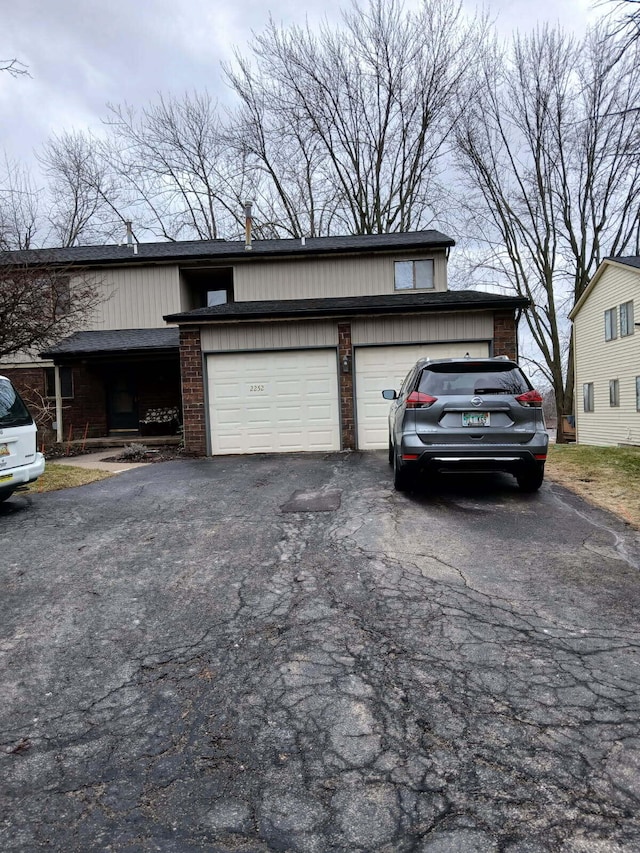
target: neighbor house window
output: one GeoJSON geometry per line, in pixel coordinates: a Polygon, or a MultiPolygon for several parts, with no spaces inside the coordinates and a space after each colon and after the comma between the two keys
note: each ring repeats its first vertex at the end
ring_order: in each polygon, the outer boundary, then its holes
{"type": "Polygon", "coordinates": [[[584,383],[583,386],[583,394],[584,412],[594,412],[594,383],[584,383]]]}
{"type": "MultiPolygon", "coordinates": [[[[60,367],[61,395],[64,398],[73,398],[73,380],[71,367],[60,367]]],[[[51,398],[55,398],[55,368],[48,366],[45,370],[45,396],[51,398]]]]}
{"type": "Polygon", "coordinates": [[[395,290],[411,290],[434,289],[434,264],[433,260],[417,260],[413,261],[401,261],[395,262],[395,290]]]}
{"type": "Polygon", "coordinates": [[[633,301],[629,301],[620,305],[619,314],[620,312],[620,337],[632,335],[634,332],[634,324],[633,301]]]}
{"type": "Polygon", "coordinates": [[[609,381],[609,387],[610,407],[617,407],[620,405],[619,400],[619,379],[613,379],[609,381]]]}
{"type": "Polygon", "coordinates": [[[608,341],[617,338],[617,312],[615,308],[605,311],[605,340],[608,341]]]}

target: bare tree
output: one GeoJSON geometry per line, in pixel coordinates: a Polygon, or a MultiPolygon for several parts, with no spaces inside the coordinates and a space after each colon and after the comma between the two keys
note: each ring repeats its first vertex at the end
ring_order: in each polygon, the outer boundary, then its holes
{"type": "Polygon", "coordinates": [[[107,123],[110,130],[110,143],[106,151],[111,167],[129,196],[130,207],[137,215],[135,219],[157,236],[171,240],[188,238],[215,239],[236,228],[241,216],[241,207],[235,204],[232,188],[240,186],[244,179],[243,169],[229,145],[216,103],[205,93],[185,96],[182,100],[161,97],[159,102],[138,111],[127,105],[111,106],[107,123]]]}
{"type": "Polygon", "coordinates": [[[606,0],[598,5],[610,5],[614,7],[607,16],[609,25],[609,37],[618,37],[621,53],[640,40],[640,0],[606,0]]]}
{"type": "Polygon", "coordinates": [[[371,0],[366,7],[355,5],[337,29],[325,24],[317,34],[304,27],[279,28],[272,20],[263,34],[255,35],[249,60],[237,53],[235,65],[226,69],[229,82],[243,103],[235,137],[257,176],[256,182],[273,208],[272,217],[288,234],[349,233],[378,233],[423,228],[431,221],[434,199],[431,182],[438,171],[456,117],[451,109],[455,97],[473,97],[472,65],[482,27],[464,22],[460,6],[443,0],[424,0],[415,12],[406,11],[399,0],[371,0]]]}
{"type": "Polygon", "coordinates": [[[72,269],[43,262],[36,265],[20,261],[20,253],[0,254],[0,358],[20,352],[38,352],[84,326],[104,297],[95,278],[76,268],[72,269]]]}
{"type": "Polygon", "coordinates": [[[16,58],[11,59],[0,59],[0,72],[6,72],[13,77],[22,76],[29,76],[28,68],[20,61],[16,58]]]}
{"type": "Polygon", "coordinates": [[[486,51],[482,93],[465,112],[456,132],[466,187],[464,205],[476,239],[475,268],[487,270],[533,302],[526,316],[527,326],[541,356],[538,364],[554,389],[558,416],[572,409],[573,400],[573,355],[566,317],[605,255],[639,250],[640,152],[638,146],[640,115],[629,107],[640,102],[640,74],[635,50],[616,60],[620,47],[596,29],[579,42],[547,27],[529,36],[516,38],[508,55],[501,55],[495,45],[486,51]]]}
{"type": "Polygon", "coordinates": [[[62,247],[107,241],[124,232],[123,224],[128,215],[119,208],[120,188],[104,157],[101,142],[89,134],[74,131],[52,136],[45,144],[38,157],[48,181],[48,221],[50,229],[49,240],[62,247]]]}
{"type": "Polygon", "coordinates": [[[30,172],[23,166],[6,158],[0,167],[0,250],[19,249],[28,249],[36,243],[41,229],[39,213],[40,193],[34,184],[30,172]]]}

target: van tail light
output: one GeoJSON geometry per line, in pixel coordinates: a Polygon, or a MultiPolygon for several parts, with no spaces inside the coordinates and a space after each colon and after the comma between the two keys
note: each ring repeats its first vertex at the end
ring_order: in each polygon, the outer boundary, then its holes
{"type": "Polygon", "coordinates": [[[414,391],[408,396],[406,403],[406,409],[412,409],[427,408],[434,404],[438,399],[425,393],[414,391]]]}
{"type": "Polygon", "coordinates": [[[529,407],[534,407],[538,408],[542,407],[543,399],[540,393],[536,389],[525,392],[527,393],[516,396],[515,398],[522,406],[529,407]]]}

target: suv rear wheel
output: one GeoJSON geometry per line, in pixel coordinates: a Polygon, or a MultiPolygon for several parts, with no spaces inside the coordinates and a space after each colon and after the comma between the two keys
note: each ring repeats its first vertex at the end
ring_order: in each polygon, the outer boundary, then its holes
{"type": "Polygon", "coordinates": [[[517,474],[516,477],[520,490],[526,492],[536,492],[541,486],[544,479],[544,463],[532,463],[525,468],[522,472],[517,474]]]}
{"type": "Polygon", "coordinates": [[[403,492],[409,490],[411,483],[411,476],[406,467],[402,463],[399,458],[399,454],[396,449],[393,453],[393,462],[394,486],[397,491],[403,492]]]}

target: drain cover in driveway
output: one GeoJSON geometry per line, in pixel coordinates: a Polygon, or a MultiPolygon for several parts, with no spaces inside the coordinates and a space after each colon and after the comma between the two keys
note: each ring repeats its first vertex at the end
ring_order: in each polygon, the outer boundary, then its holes
{"type": "Polygon", "coordinates": [[[297,490],[294,492],[286,503],[281,506],[281,512],[324,512],[337,510],[340,506],[341,500],[341,490],[335,489],[328,489],[326,490],[311,491],[297,490]]]}

